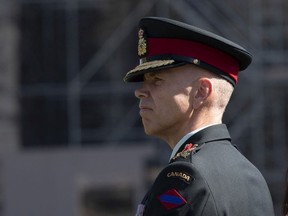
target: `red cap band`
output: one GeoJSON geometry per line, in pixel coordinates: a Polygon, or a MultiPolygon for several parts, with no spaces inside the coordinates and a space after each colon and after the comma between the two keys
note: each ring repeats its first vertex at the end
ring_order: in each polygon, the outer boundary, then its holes
{"type": "Polygon", "coordinates": [[[192,58],[197,59],[226,73],[237,82],[238,79],[239,65],[238,61],[229,55],[217,49],[204,44],[192,41],[182,40],[184,39],[160,38],[148,38],[147,41],[148,48],[147,49],[147,53],[146,57],[150,57],[160,55],[176,55],[188,57],[192,58]]]}

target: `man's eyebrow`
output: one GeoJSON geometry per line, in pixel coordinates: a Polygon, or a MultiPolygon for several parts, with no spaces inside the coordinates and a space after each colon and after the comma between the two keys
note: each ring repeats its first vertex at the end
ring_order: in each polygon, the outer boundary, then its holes
{"type": "Polygon", "coordinates": [[[145,74],[144,75],[144,80],[151,79],[152,78],[156,78],[154,77],[158,74],[156,73],[147,73],[145,74]]]}

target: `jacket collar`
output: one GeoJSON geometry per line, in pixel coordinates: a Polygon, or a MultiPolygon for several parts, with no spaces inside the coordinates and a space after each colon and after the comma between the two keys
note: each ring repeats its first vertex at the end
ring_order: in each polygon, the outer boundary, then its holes
{"type": "Polygon", "coordinates": [[[214,125],[206,128],[198,132],[185,141],[184,145],[185,144],[190,143],[201,145],[201,144],[213,141],[220,140],[230,140],[231,142],[231,137],[228,130],[226,125],[224,124],[217,124],[219,125],[214,125]]]}
{"type": "MultiPolygon", "coordinates": [[[[186,145],[192,143],[193,145],[197,144],[197,146],[196,150],[201,148],[201,146],[205,143],[206,143],[219,140],[227,140],[231,141],[231,137],[227,128],[225,124],[220,124],[216,125],[213,125],[203,129],[199,131],[186,140],[178,150],[174,156],[183,151],[186,145]]],[[[170,162],[174,161],[174,160],[171,156],[170,162]]]]}

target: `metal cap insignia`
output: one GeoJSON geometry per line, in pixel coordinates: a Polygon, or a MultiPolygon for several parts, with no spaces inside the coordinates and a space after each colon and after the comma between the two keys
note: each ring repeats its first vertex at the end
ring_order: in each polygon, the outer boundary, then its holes
{"type": "Polygon", "coordinates": [[[143,29],[139,29],[138,36],[139,40],[138,41],[138,56],[140,57],[144,56],[147,52],[147,44],[146,40],[144,36],[144,31],[143,29]]]}

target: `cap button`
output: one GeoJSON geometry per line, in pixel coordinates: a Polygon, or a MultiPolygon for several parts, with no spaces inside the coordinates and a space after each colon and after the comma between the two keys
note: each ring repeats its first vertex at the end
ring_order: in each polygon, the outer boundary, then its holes
{"type": "Polygon", "coordinates": [[[200,61],[198,59],[194,59],[193,62],[194,64],[199,65],[200,61]]]}

